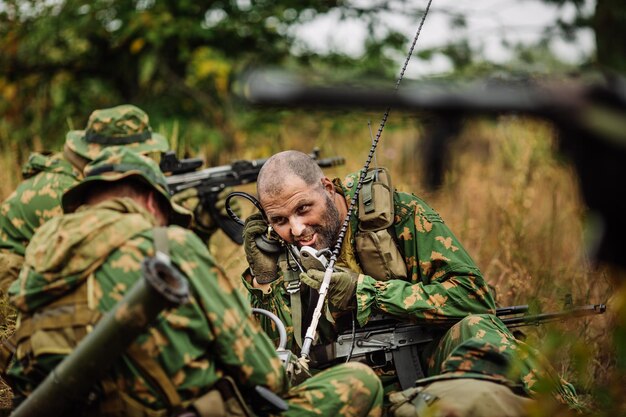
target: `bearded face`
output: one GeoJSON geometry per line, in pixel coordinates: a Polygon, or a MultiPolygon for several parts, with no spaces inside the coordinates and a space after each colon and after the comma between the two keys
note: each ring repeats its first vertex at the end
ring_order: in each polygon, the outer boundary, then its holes
{"type": "Polygon", "coordinates": [[[317,251],[326,248],[331,248],[335,245],[341,225],[341,221],[339,213],[336,207],[331,199],[328,195],[324,194],[325,198],[325,205],[324,210],[322,213],[320,223],[309,226],[310,230],[309,233],[317,233],[317,238],[315,243],[313,246],[317,251]]]}
{"type": "MultiPolygon", "coordinates": [[[[332,192],[321,184],[308,185],[299,179],[295,179],[290,182],[276,194],[262,196],[262,204],[271,225],[283,240],[298,246],[309,246],[318,250],[332,247],[336,241],[342,222],[341,216],[331,196],[332,192]]],[[[331,183],[330,190],[334,190],[331,183]]]]}

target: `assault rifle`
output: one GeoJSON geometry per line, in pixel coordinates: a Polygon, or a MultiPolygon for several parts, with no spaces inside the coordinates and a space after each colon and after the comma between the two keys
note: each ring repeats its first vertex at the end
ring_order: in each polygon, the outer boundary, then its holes
{"type": "MultiPolygon", "coordinates": [[[[453,319],[430,321],[428,325],[419,325],[400,322],[388,316],[375,316],[365,327],[342,333],[334,343],[314,346],[311,353],[312,365],[320,369],[349,360],[363,362],[374,368],[380,368],[393,364],[403,390],[413,386],[416,380],[424,377],[419,356],[423,347],[439,336],[458,321],[453,319]]],[[[567,309],[557,312],[527,315],[528,306],[524,305],[498,308],[495,313],[509,329],[532,325],[538,325],[555,321],[604,313],[606,308],[605,304],[591,304],[567,309]]]]}
{"type": "MultiPolygon", "coordinates": [[[[172,174],[166,177],[169,190],[172,195],[193,187],[197,188],[201,204],[211,215],[217,226],[234,242],[241,245],[243,241],[242,235],[243,227],[228,216],[221,215],[215,206],[219,192],[228,187],[256,182],[260,170],[267,159],[245,160],[237,160],[228,165],[213,167],[197,171],[196,169],[202,165],[201,159],[195,158],[179,160],[173,152],[167,152],[160,162],[161,171],[172,174]]],[[[320,150],[316,147],[309,155],[323,168],[338,166],[345,164],[345,159],[339,156],[324,158],[320,158],[320,150]]]]}

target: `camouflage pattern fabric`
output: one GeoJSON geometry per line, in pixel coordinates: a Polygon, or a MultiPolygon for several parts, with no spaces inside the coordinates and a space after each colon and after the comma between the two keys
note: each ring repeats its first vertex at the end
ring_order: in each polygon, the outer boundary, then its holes
{"type": "Polygon", "coordinates": [[[479,338],[469,338],[459,345],[450,353],[441,367],[441,373],[437,376],[421,379],[416,382],[416,387],[391,395],[391,412],[394,417],[425,416],[437,417],[442,416],[520,417],[529,415],[533,402],[525,393],[521,386],[509,379],[514,372],[513,367],[514,359],[507,354],[511,351],[501,352],[499,348],[479,338]]]}
{"type": "Polygon", "coordinates": [[[135,152],[125,147],[109,147],[101,152],[94,160],[85,167],[83,173],[85,178],[79,183],[67,190],[63,195],[61,201],[64,212],[72,212],[83,203],[88,190],[93,188],[106,187],[108,183],[126,179],[138,181],[150,186],[155,193],[156,198],[168,205],[168,224],[174,224],[185,227],[189,226],[193,216],[191,212],[172,201],[164,174],[160,170],[159,165],[152,159],[135,152]]]}
{"type": "MultiPolygon", "coordinates": [[[[395,213],[394,230],[399,242],[409,274],[410,281],[392,280],[383,282],[366,275],[360,277],[356,290],[357,316],[360,325],[365,325],[374,312],[384,312],[401,317],[426,320],[437,318],[461,318],[472,313],[495,312],[495,302],[477,266],[437,213],[418,197],[406,193],[394,192],[395,213]]],[[[289,328],[292,324],[288,297],[282,279],[275,281],[269,294],[264,294],[244,279],[244,284],[249,290],[253,307],[265,308],[277,314],[289,328]]],[[[358,213],[354,213],[337,265],[360,269],[355,254],[354,242],[351,237],[358,226],[358,213]]],[[[348,204],[356,186],[357,174],[351,174],[342,181],[334,180],[335,184],[345,196],[348,204]]],[[[277,332],[269,322],[266,330],[272,339],[277,340],[277,332]]]]}
{"type": "Polygon", "coordinates": [[[0,291],[6,292],[11,283],[16,279],[25,253],[25,248],[36,230],[48,220],[62,214],[61,197],[63,192],[78,182],[82,175],[71,163],[64,159],[61,153],[52,155],[32,154],[23,169],[23,175],[25,179],[9,197],[0,205],[0,259],[12,259],[12,263],[0,262],[0,291]]]}
{"type": "MultiPolygon", "coordinates": [[[[496,308],[495,301],[479,269],[438,213],[417,196],[395,191],[394,196],[395,217],[393,226],[408,272],[408,280],[380,281],[368,275],[361,275],[357,284],[356,295],[356,317],[361,326],[365,325],[375,313],[385,313],[402,320],[427,324],[442,318],[462,319],[471,314],[493,314],[496,308]]],[[[252,306],[271,310],[287,325],[287,329],[293,333],[289,296],[286,292],[282,278],[272,283],[271,291],[266,294],[252,286],[244,277],[244,285],[248,288],[252,306]]],[[[358,262],[355,255],[354,241],[351,236],[358,227],[358,214],[354,213],[337,265],[354,267],[358,262]]],[[[438,367],[449,353],[435,340],[426,346],[423,354],[428,363],[428,376],[435,375],[441,371],[438,367]]],[[[477,326],[476,330],[482,330],[500,349],[513,351],[519,346],[509,331],[504,339],[494,328],[477,326]]],[[[358,179],[358,173],[348,175],[343,181],[334,179],[335,186],[345,195],[348,205],[355,190],[358,179]]],[[[574,389],[564,382],[557,395],[567,392],[572,395],[563,395],[573,407],[577,407],[574,389]]],[[[399,388],[395,375],[381,375],[387,393],[399,388]]],[[[536,376],[539,372],[539,362],[523,357],[524,369],[536,376]]],[[[278,341],[278,332],[270,321],[262,319],[261,325],[274,341],[278,341]]],[[[550,368],[550,364],[540,364],[546,369],[550,368]]],[[[324,320],[320,320],[321,327],[325,325],[324,320]]],[[[295,343],[291,343],[290,347],[295,348],[295,343]]]]}
{"type": "Polygon", "coordinates": [[[516,339],[502,321],[494,315],[485,314],[468,316],[456,324],[441,338],[435,351],[428,361],[428,375],[441,375],[447,378],[456,377],[467,377],[466,372],[471,372],[470,378],[481,375],[491,378],[504,378],[516,385],[522,386],[527,394],[533,396],[537,394],[552,392],[558,401],[575,409],[582,410],[574,387],[562,379],[540,353],[525,343],[516,339]],[[501,367],[493,371],[494,360],[487,360],[496,347],[507,366],[506,373],[502,372],[501,367]]]}
{"type": "Polygon", "coordinates": [[[357,363],[346,363],[329,369],[315,375],[289,391],[284,398],[289,404],[289,410],[282,415],[289,416],[304,416],[308,415],[327,416],[363,416],[374,417],[382,415],[383,392],[380,380],[372,370],[365,365],[357,363]]]}
{"type": "MultiPolygon", "coordinates": [[[[189,401],[203,394],[224,374],[232,375],[245,397],[249,398],[251,388],[259,384],[285,396],[294,408],[285,415],[378,415],[382,395],[380,383],[372,372],[362,367],[333,369],[310,380],[307,385],[289,390],[282,365],[270,341],[252,319],[249,305],[217,265],[205,246],[192,232],[172,225],[167,231],[172,261],[189,279],[191,302],[175,309],[162,313],[155,325],[139,337],[135,343],[162,366],[183,401],[189,401]],[[355,404],[345,398],[358,398],[355,404]]],[[[27,250],[24,270],[11,289],[11,299],[23,318],[44,312],[49,303],[67,297],[88,283],[90,303],[100,312],[110,311],[140,276],[140,263],[144,257],[155,255],[151,228],[156,225],[154,217],[132,199],[119,197],[91,207],[83,205],[74,213],[55,218],[39,229],[27,250]],[[50,246],[50,240],[58,243],[50,246]]],[[[64,356],[52,353],[35,355],[31,353],[14,362],[9,371],[9,379],[17,393],[27,395],[64,356]]],[[[161,409],[165,406],[159,392],[144,380],[132,362],[122,357],[109,373],[131,398],[152,409],[161,409]]]]}
{"type": "Polygon", "coordinates": [[[148,114],[136,106],[126,104],[110,108],[95,110],[90,116],[85,130],[76,130],[68,132],[66,136],[66,143],[73,152],[89,160],[93,160],[105,147],[114,146],[124,146],[138,153],[158,153],[165,152],[170,148],[167,139],[163,136],[153,132],[150,126],[148,114]]]}
{"type": "MultiPolygon", "coordinates": [[[[26,247],[35,231],[48,220],[63,213],[60,205],[62,193],[75,184],[82,178],[81,170],[75,166],[61,152],[51,156],[33,153],[23,168],[24,180],[18,187],[0,206],[0,292],[6,292],[11,283],[16,279],[26,247]]],[[[104,147],[123,146],[144,154],[165,152],[170,148],[165,137],[152,132],[147,113],[133,105],[122,105],[111,108],[95,110],[90,116],[86,129],[68,132],[66,139],[66,147],[72,152],[88,161],[94,159],[104,147]]]]}

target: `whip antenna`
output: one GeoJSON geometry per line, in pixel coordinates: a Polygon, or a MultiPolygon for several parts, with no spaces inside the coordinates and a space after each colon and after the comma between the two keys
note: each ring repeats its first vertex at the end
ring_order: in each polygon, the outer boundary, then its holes
{"type": "MultiPolygon", "coordinates": [[[[312,318],[311,322],[307,330],[301,351],[301,358],[306,359],[308,358],[311,346],[315,338],[319,321],[336,260],[340,252],[346,232],[348,228],[350,219],[356,205],[359,193],[380,139],[392,106],[388,106],[383,116],[377,132],[369,151],[366,161],[362,170],[353,196],[350,202],[347,214],[340,229],[337,240],[328,263],[319,291],[319,297],[312,318]]],[[[420,34],[424,23],[433,0],[429,0],[420,24],[414,37],[410,48],[396,83],[394,91],[397,91],[402,80],[420,34]]]]}

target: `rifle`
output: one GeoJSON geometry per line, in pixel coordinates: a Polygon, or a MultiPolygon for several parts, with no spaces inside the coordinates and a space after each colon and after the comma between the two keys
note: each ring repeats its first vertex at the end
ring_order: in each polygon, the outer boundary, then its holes
{"type": "MultiPolygon", "coordinates": [[[[416,380],[425,377],[419,357],[424,346],[432,341],[457,322],[457,319],[448,319],[429,321],[427,325],[401,322],[388,316],[376,315],[365,327],[341,333],[333,343],[314,346],[311,353],[312,365],[317,368],[322,369],[335,364],[348,361],[364,362],[373,368],[380,368],[391,364],[395,367],[399,381],[403,389],[411,388],[416,380]]],[[[496,314],[509,329],[532,325],[538,325],[555,321],[604,313],[606,308],[605,304],[589,304],[555,312],[527,315],[528,305],[503,307],[496,310],[496,314]]]]}
{"type": "MultiPolygon", "coordinates": [[[[256,182],[260,170],[267,159],[245,160],[237,160],[228,165],[218,166],[195,171],[203,163],[199,158],[195,158],[179,160],[173,152],[168,152],[163,157],[160,165],[163,172],[171,173],[166,179],[171,195],[193,187],[197,188],[201,204],[210,214],[218,227],[235,243],[241,245],[243,241],[243,226],[227,216],[222,215],[215,206],[219,192],[228,187],[256,182]]],[[[323,168],[338,166],[345,164],[345,159],[339,156],[320,158],[320,150],[316,147],[309,155],[323,168]]]]}

